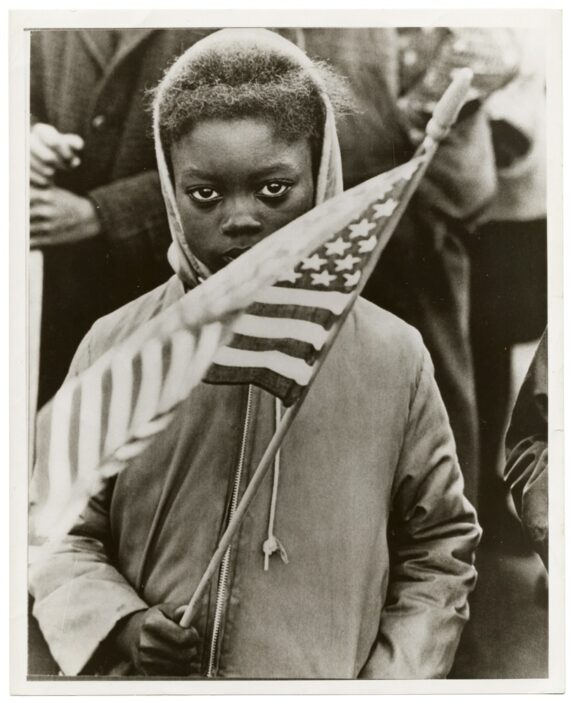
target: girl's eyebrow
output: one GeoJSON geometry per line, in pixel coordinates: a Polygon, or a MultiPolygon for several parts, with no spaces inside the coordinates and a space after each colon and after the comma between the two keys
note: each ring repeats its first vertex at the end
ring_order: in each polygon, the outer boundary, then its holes
{"type": "MultiPolygon", "coordinates": [[[[248,179],[256,179],[266,177],[278,171],[293,175],[297,170],[293,164],[285,160],[270,163],[252,171],[247,174],[248,179]]],[[[181,171],[181,177],[195,177],[209,180],[213,180],[220,177],[220,174],[211,172],[192,166],[188,166],[181,171]]]]}
{"type": "Polygon", "coordinates": [[[209,179],[213,177],[213,174],[207,173],[209,172],[190,166],[188,166],[182,170],[181,175],[184,176],[190,176],[209,179]]]}
{"type": "Polygon", "coordinates": [[[264,166],[256,170],[251,174],[253,177],[257,177],[262,178],[266,176],[270,175],[276,171],[286,171],[289,173],[296,171],[294,165],[286,161],[277,161],[264,166]]]}

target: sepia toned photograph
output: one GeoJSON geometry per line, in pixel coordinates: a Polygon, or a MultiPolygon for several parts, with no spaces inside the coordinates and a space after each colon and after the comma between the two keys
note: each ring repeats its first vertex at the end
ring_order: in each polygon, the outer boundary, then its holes
{"type": "Polygon", "coordinates": [[[426,681],[441,680],[439,691],[560,691],[563,687],[563,631],[552,622],[563,609],[562,457],[560,436],[548,459],[552,427],[561,428],[560,382],[552,392],[552,368],[560,370],[561,294],[560,158],[551,147],[561,140],[558,12],[450,15],[449,26],[441,26],[442,14],[367,13],[350,21],[293,22],[202,22],[199,13],[146,13],[144,27],[106,11],[100,23],[80,13],[31,13],[13,18],[12,69],[22,78],[12,107],[18,114],[19,187],[17,248],[25,274],[17,298],[22,321],[23,396],[19,399],[21,435],[11,476],[20,513],[11,537],[18,545],[12,642],[20,663],[12,684],[16,692],[130,692],[216,692],[216,682],[289,682],[375,683],[374,691],[429,692],[426,681]]]}

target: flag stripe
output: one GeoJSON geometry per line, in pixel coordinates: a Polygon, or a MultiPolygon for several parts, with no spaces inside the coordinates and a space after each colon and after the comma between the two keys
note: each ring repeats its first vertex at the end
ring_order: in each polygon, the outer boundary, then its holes
{"type": "MultiPolygon", "coordinates": [[[[146,439],[156,434],[166,428],[170,422],[170,418],[167,412],[166,414],[151,420],[136,429],[134,435],[135,439],[146,439]]],[[[115,458],[119,457],[119,452],[115,452],[115,458]]]]}
{"type": "Polygon", "coordinates": [[[256,302],[277,305],[295,305],[322,308],[331,311],[336,315],[340,315],[350,300],[351,295],[346,293],[341,293],[337,291],[324,291],[292,288],[284,286],[274,286],[263,290],[255,298],[256,302]]]}
{"type": "Polygon", "coordinates": [[[101,422],[100,421],[100,408],[102,397],[101,374],[87,373],[81,385],[81,399],[79,411],[78,446],[78,466],[80,471],[85,468],[97,463],[99,459],[101,422]]]}
{"type": "Polygon", "coordinates": [[[289,355],[293,358],[298,359],[304,359],[311,367],[318,353],[311,344],[294,340],[277,338],[273,339],[248,336],[237,334],[232,337],[230,342],[227,346],[234,349],[255,352],[263,352],[275,350],[283,354],[289,355]]]}
{"type": "Polygon", "coordinates": [[[188,368],[188,373],[185,380],[188,388],[194,387],[203,377],[212,363],[215,353],[220,347],[220,342],[224,328],[220,322],[214,322],[202,327],[197,341],[192,361],[188,368]]]}
{"type": "MultiPolygon", "coordinates": [[[[114,459],[124,463],[142,454],[144,450],[148,445],[148,441],[144,437],[143,439],[135,438],[128,443],[118,448],[114,455],[114,459]]],[[[162,422],[158,425],[162,427],[162,422]]]]}
{"type": "Polygon", "coordinates": [[[50,496],[56,499],[58,495],[64,495],[70,490],[72,477],[72,473],[70,463],[69,442],[71,422],[71,410],[74,394],[78,384],[72,381],[63,392],[58,393],[53,400],[51,415],[49,457],[48,467],[49,473],[50,496]]]}
{"type": "Polygon", "coordinates": [[[78,464],[79,441],[80,425],[80,405],[83,399],[82,388],[82,381],[76,385],[73,392],[71,404],[68,446],[70,467],[73,481],[76,480],[79,469],[78,464]]]}
{"type": "Polygon", "coordinates": [[[320,308],[312,308],[304,306],[292,305],[284,305],[278,306],[259,303],[255,303],[247,308],[247,314],[274,319],[296,319],[309,321],[319,325],[328,331],[336,317],[331,311],[320,308]]]}
{"type": "Polygon", "coordinates": [[[163,392],[160,399],[158,411],[161,414],[169,410],[180,395],[180,388],[184,381],[189,375],[188,369],[191,364],[195,346],[195,339],[193,334],[188,330],[179,330],[172,335],[171,342],[171,353],[170,364],[165,377],[165,382],[163,392]]]}
{"type": "Polygon", "coordinates": [[[327,331],[319,325],[309,321],[283,318],[277,319],[245,314],[238,320],[234,328],[235,332],[243,335],[262,338],[279,339],[288,338],[311,344],[317,350],[321,349],[327,337],[327,331]]]}
{"type": "Polygon", "coordinates": [[[152,339],[145,344],[142,350],[142,362],[141,373],[145,381],[141,386],[137,401],[131,422],[133,427],[137,427],[146,424],[155,414],[158,408],[163,379],[162,377],[163,371],[162,345],[159,339],[152,339]]]}
{"type": "Polygon", "coordinates": [[[109,411],[112,394],[112,373],[111,368],[105,368],[102,377],[102,399],[100,413],[101,411],[101,427],[99,447],[99,455],[101,459],[105,454],[105,446],[109,423],[109,411]]]}
{"type": "Polygon", "coordinates": [[[289,379],[302,386],[308,385],[313,368],[304,361],[278,351],[254,351],[232,348],[226,346],[216,352],[214,359],[214,363],[222,366],[252,368],[253,367],[269,369],[289,379]]]}
{"type": "Polygon", "coordinates": [[[303,387],[292,382],[274,371],[264,368],[241,368],[238,376],[234,368],[213,364],[204,380],[208,384],[220,385],[253,384],[280,398],[285,408],[291,406],[298,398],[303,387]]]}
{"type": "Polygon", "coordinates": [[[112,391],[109,412],[108,431],[105,446],[105,455],[110,455],[122,444],[127,434],[131,415],[131,399],[133,387],[132,378],[132,362],[126,355],[118,354],[112,359],[112,391]]]}

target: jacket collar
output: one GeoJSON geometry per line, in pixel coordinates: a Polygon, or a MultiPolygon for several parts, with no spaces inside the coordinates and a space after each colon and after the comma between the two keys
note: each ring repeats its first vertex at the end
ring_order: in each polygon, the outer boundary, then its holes
{"type": "Polygon", "coordinates": [[[107,58],[101,51],[97,43],[93,38],[93,32],[98,30],[79,29],[78,33],[86,48],[90,56],[103,74],[109,74],[148,36],[153,32],[158,30],[150,29],[124,29],[118,48],[109,62],[107,58]]]}

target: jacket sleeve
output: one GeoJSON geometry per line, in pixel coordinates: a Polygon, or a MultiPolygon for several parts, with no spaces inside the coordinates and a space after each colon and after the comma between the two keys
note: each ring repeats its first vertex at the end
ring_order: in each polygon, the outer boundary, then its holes
{"type": "Polygon", "coordinates": [[[479,217],[490,207],[497,192],[498,182],[490,128],[487,117],[480,109],[455,124],[449,134],[440,145],[427,171],[418,188],[418,192],[423,207],[432,209],[448,217],[464,222],[468,225],[479,217]],[[472,168],[476,162],[477,169],[472,168]]]}
{"type": "Polygon", "coordinates": [[[547,335],[545,332],[541,340],[534,358],[516,401],[506,438],[506,462],[504,475],[525,532],[544,563],[548,567],[548,365],[547,335]]]}
{"type": "MultiPolygon", "coordinates": [[[[38,621],[51,653],[65,675],[77,675],[84,669],[99,645],[107,636],[119,620],[129,614],[148,607],[132,587],[113,565],[108,546],[109,530],[109,507],[114,481],[109,480],[99,494],[94,496],[68,536],[48,551],[35,547],[30,550],[29,589],[34,599],[33,614],[38,621]]],[[[71,365],[70,376],[80,373],[90,362],[90,333],[81,344],[71,365]]],[[[33,480],[31,490],[33,496],[33,480]]]]}
{"type": "Polygon", "coordinates": [[[133,262],[145,262],[150,258],[162,263],[166,263],[166,252],[171,240],[164,203],[157,171],[151,170],[113,181],[90,191],[89,196],[94,203],[102,225],[104,235],[115,250],[133,265],[133,262]]]}
{"type": "Polygon", "coordinates": [[[475,584],[474,552],[481,535],[474,510],[463,494],[463,481],[457,462],[454,444],[447,416],[434,379],[431,361],[424,350],[424,359],[408,419],[407,428],[394,483],[390,527],[390,577],[386,601],[381,616],[377,641],[360,677],[377,679],[400,679],[441,678],[447,675],[451,667],[462,630],[468,618],[467,596],[475,584]]]}

